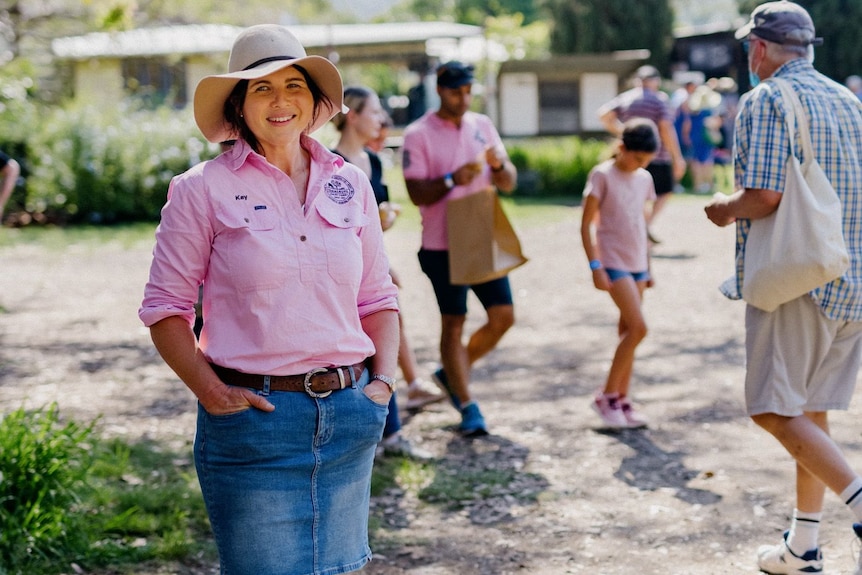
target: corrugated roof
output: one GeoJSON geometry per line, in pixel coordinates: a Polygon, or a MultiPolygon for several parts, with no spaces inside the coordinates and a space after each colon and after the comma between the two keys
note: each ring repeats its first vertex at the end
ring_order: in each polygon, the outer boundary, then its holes
{"type": "MultiPolygon", "coordinates": [[[[93,58],[116,57],[137,57],[173,54],[178,55],[228,52],[235,38],[243,28],[229,25],[203,24],[147,28],[118,32],[103,32],[55,39],[51,45],[54,55],[62,59],[79,60],[93,58]]],[[[403,23],[342,25],[313,25],[291,26],[291,30],[307,49],[356,45],[386,44],[423,41],[439,38],[460,38],[482,35],[482,27],[461,24],[440,22],[409,22],[403,23]]]]}

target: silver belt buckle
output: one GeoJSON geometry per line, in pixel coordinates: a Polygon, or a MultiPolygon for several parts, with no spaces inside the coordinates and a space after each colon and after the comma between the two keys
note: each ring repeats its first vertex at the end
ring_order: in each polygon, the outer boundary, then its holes
{"type": "MultiPolygon", "coordinates": [[[[310,397],[318,399],[327,397],[333,392],[331,390],[320,393],[314,392],[311,388],[311,378],[316,375],[327,372],[327,368],[316,368],[311,371],[306,373],[304,377],[304,383],[303,381],[304,390],[310,397]]],[[[342,376],[339,370],[339,375],[342,376]]]]}

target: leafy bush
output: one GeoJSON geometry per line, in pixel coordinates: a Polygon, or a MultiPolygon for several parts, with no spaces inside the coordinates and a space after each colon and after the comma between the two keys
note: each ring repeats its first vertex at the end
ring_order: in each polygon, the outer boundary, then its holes
{"type": "Polygon", "coordinates": [[[172,176],[217,153],[217,148],[206,143],[201,137],[189,114],[166,109],[147,111],[124,105],[108,110],[73,106],[50,110],[40,128],[28,140],[31,174],[28,183],[27,212],[48,214],[55,220],[75,222],[110,223],[129,221],[156,220],[165,200],[169,182],[172,176]]]}
{"type": "Polygon", "coordinates": [[[56,404],[47,408],[29,412],[21,409],[7,415],[0,422],[0,547],[0,565],[10,569],[9,573],[36,573],[41,566],[56,560],[79,557],[87,549],[88,541],[82,526],[81,500],[86,487],[85,479],[91,458],[91,446],[88,442],[93,426],[84,426],[74,423],[60,424],[56,404]]]}
{"type": "Polygon", "coordinates": [[[23,209],[26,199],[25,179],[29,172],[26,141],[39,124],[40,108],[35,102],[36,86],[33,78],[35,74],[32,64],[24,59],[16,58],[0,67],[0,150],[17,160],[21,166],[21,177],[7,205],[6,213],[23,209]]]}
{"type": "Polygon", "coordinates": [[[94,424],[60,423],[56,404],[34,411],[17,410],[0,420],[0,575],[34,575],[67,572],[72,562],[87,568],[110,566],[120,572],[144,561],[184,560],[215,556],[204,505],[189,456],[179,456],[155,443],[146,441],[131,445],[117,439],[103,440],[94,434],[94,424]]]}
{"type": "Polygon", "coordinates": [[[607,142],[596,140],[586,140],[573,136],[510,141],[507,146],[510,157],[519,170],[519,179],[517,193],[525,195],[564,196],[580,196],[586,183],[590,169],[610,154],[607,142]]]}

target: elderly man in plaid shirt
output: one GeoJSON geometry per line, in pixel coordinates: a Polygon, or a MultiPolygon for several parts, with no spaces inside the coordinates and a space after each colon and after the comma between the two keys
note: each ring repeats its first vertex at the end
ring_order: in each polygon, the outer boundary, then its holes
{"type": "MultiPolygon", "coordinates": [[[[768,313],[748,305],[746,311],[746,408],[753,421],[773,435],[796,461],[796,505],[790,527],[778,544],[758,549],[758,567],[769,574],[823,573],[823,561],[818,538],[826,486],[837,494],[855,515],[854,534],[862,539],[862,478],[850,466],[829,431],[827,412],[831,409],[847,409],[853,393],[862,352],[862,103],[848,90],[813,69],[813,45],[820,43],[808,12],[795,3],[783,0],[760,5],[752,14],[750,21],[735,34],[746,46],[753,85],[763,82],[743,99],[736,122],[734,149],[736,193],[727,197],[718,193],[706,208],[707,217],[720,227],[737,222],[737,276],[722,287],[727,296],[737,300],[742,280],[742,263],[750,220],[767,216],[778,208],[785,182],[785,166],[792,134],[788,134],[783,118],[790,105],[769,78],[786,79],[801,101],[809,122],[814,154],[841,199],[843,210],[843,231],[851,260],[850,268],[841,277],[768,313]]],[[[853,573],[862,575],[862,555],[853,573]]]]}

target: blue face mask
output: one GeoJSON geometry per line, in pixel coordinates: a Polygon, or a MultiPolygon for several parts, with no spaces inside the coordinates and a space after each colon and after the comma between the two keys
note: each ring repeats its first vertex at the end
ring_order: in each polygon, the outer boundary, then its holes
{"type": "Polygon", "coordinates": [[[749,71],[749,81],[751,88],[753,88],[760,84],[761,80],[759,76],[754,72],[753,71],[749,71]]]}
{"type": "MultiPolygon", "coordinates": [[[[750,68],[749,69],[749,83],[751,88],[753,88],[760,84],[761,80],[757,73],[750,68]]],[[[750,47],[750,40],[746,39],[742,44],[744,52],[749,57],[750,47]]],[[[749,59],[749,65],[750,63],[750,57],[749,59]]]]}

